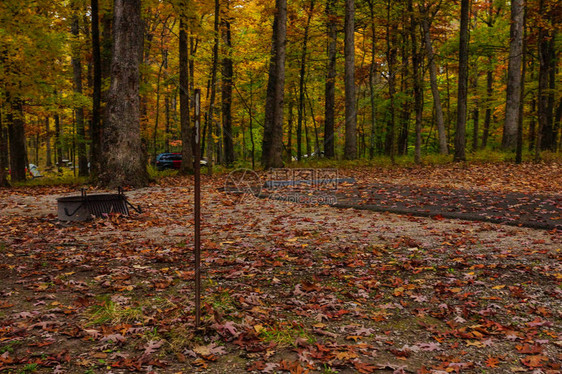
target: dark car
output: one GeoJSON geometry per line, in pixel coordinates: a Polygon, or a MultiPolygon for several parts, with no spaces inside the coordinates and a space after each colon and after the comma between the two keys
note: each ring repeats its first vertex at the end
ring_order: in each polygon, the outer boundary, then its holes
{"type": "Polygon", "coordinates": [[[156,168],[161,171],[167,169],[179,169],[181,165],[182,155],[181,153],[162,153],[157,155],[155,163],[156,168]]]}
{"type": "MultiPolygon", "coordinates": [[[[182,153],[162,153],[157,155],[155,164],[156,168],[160,171],[168,169],[180,169],[182,158],[182,153]]],[[[200,160],[200,165],[204,166],[207,165],[207,161],[203,159],[200,160]]]]}

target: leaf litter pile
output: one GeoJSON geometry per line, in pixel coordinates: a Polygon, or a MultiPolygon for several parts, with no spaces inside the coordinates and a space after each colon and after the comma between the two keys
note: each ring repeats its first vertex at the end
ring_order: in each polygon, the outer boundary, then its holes
{"type": "MultiPolygon", "coordinates": [[[[511,372],[560,373],[562,358],[562,259],[560,231],[507,226],[483,222],[431,218],[252,199],[237,203],[218,191],[225,177],[204,180],[202,208],[202,328],[194,329],[193,189],[190,179],[170,178],[155,186],[126,193],[132,202],[142,205],[144,212],[81,223],[61,223],[55,218],[56,198],[76,191],[59,187],[0,190],[0,372],[108,373],[140,372],[173,373],[211,372],[298,373],[402,373],[511,372]]],[[[487,166],[458,169],[448,166],[418,174],[416,184],[451,188],[469,185],[514,192],[527,179],[526,192],[554,194],[547,173],[556,173],[557,164],[538,167],[487,166]],[[444,175],[461,186],[443,185],[444,175]],[[505,180],[506,167],[514,177],[505,180]]],[[[393,180],[405,184],[412,169],[375,170],[347,170],[358,177],[358,183],[393,180]]]]}

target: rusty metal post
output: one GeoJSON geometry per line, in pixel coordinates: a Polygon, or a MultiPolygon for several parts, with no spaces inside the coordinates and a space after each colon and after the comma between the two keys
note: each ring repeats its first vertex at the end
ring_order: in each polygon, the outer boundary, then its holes
{"type": "Polygon", "coordinates": [[[194,137],[194,221],[194,244],[195,266],[195,325],[197,328],[200,326],[201,310],[200,300],[201,296],[201,278],[200,257],[201,253],[200,242],[200,202],[201,198],[200,193],[200,90],[195,88],[194,93],[195,116],[194,137]]]}

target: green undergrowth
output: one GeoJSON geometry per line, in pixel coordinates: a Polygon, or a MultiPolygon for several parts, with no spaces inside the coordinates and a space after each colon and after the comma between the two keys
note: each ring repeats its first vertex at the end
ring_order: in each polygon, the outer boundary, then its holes
{"type": "Polygon", "coordinates": [[[10,184],[14,187],[28,187],[45,186],[84,185],[89,183],[89,177],[83,177],[75,176],[73,170],[64,168],[61,173],[55,171],[51,171],[43,172],[41,177],[27,179],[26,181],[20,182],[13,182],[10,184]]]}

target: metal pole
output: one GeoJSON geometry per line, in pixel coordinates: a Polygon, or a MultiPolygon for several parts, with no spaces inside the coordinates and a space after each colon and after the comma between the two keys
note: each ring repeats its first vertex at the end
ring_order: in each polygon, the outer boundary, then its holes
{"type": "Polygon", "coordinates": [[[201,251],[200,246],[200,172],[200,90],[195,88],[194,93],[195,115],[194,138],[194,220],[194,243],[195,265],[195,326],[198,328],[200,324],[201,311],[200,302],[201,295],[200,258],[201,251]]]}

